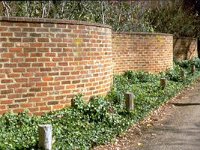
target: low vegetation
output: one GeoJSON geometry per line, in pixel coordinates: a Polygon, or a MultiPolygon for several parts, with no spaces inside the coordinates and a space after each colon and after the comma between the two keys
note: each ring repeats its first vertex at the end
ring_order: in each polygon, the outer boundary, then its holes
{"type": "Polygon", "coordinates": [[[38,149],[38,124],[52,124],[53,127],[54,149],[90,149],[95,146],[100,144],[104,144],[108,142],[112,142],[116,137],[126,130],[132,125],[136,123],[148,115],[154,110],[181,91],[181,90],[189,85],[197,79],[200,75],[200,59],[189,60],[174,63],[174,69],[155,75],[143,72],[138,72],[128,71],[121,75],[114,76],[114,84],[109,94],[105,97],[95,97],[87,104],[85,103],[81,94],[75,97],[75,103],[73,108],[68,108],[58,111],[48,113],[40,117],[36,116],[29,116],[27,112],[21,113],[19,115],[8,113],[0,117],[0,149],[18,150],[21,149],[38,149]],[[135,97],[135,109],[131,112],[127,112],[124,105],[124,93],[128,91],[134,93],[135,97]],[[165,90],[160,87],[160,78],[164,77],[168,80],[165,90]],[[191,66],[196,65],[196,72],[191,74],[191,66]],[[185,78],[181,76],[181,72],[185,71],[185,78]]]}

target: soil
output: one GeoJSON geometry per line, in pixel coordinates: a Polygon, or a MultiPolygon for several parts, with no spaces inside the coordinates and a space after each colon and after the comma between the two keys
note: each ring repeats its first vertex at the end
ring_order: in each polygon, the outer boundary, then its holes
{"type": "Polygon", "coordinates": [[[175,97],[162,106],[157,110],[153,112],[150,116],[139,123],[133,126],[121,136],[117,138],[115,142],[104,145],[99,146],[94,148],[94,150],[199,150],[200,148],[200,79],[199,81],[183,91],[175,97]]]}

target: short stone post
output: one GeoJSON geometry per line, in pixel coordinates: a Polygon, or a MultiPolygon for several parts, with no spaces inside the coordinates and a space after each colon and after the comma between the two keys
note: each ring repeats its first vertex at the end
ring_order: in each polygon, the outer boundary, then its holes
{"type": "Polygon", "coordinates": [[[195,73],[196,69],[195,65],[192,65],[191,71],[193,75],[195,73]]]}
{"type": "Polygon", "coordinates": [[[39,125],[38,129],[39,133],[39,148],[41,148],[43,150],[52,150],[52,126],[49,124],[45,124],[47,125],[39,125]]]}
{"type": "Polygon", "coordinates": [[[160,81],[160,86],[162,89],[162,90],[166,87],[167,83],[167,79],[165,78],[161,78],[160,81]]]}
{"type": "Polygon", "coordinates": [[[182,68],[180,74],[181,75],[181,79],[184,80],[185,80],[186,76],[185,72],[182,68]]]}
{"type": "Polygon", "coordinates": [[[134,99],[135,97],[133,93],[129,92],[125,93],[124,97],[125,95],[125,100],[126,110],[129,112],[133,110],[134,110],[134,99]]]}
{"type": "Polygon", "coordinates": [[[75,99],[71,99],[71,107],[75,107],[75,99]]]}

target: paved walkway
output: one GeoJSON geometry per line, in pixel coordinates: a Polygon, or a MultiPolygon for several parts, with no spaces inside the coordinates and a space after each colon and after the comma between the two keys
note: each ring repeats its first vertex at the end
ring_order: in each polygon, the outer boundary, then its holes
{"type": "MultiPolygon", "coordinates": [[[[200,150],[200,83],[199,81],[192,89],[188,90],[181,94],[179,99],[175,100],[173,103],[174,106],[170,113],[163,121],[158,121],[159,123],[146,131],[147,132],[143,134],[152,135],[150,136],[146,136],[146,138],[142,138],[139,142],[141,142],[141,145],[137,148],[136,149],[139,150],[200,150]]],[[[127,149],[131,150],[135,149],[135,148],[132,146],[127,149]]]]}

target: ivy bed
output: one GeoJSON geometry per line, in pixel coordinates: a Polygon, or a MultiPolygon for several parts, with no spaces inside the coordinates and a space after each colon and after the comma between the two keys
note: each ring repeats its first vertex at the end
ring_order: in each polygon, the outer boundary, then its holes
{"type": "Polygon", "coordinates": [[[74,107],[70,108],[66,108],[62,110],[48,113],[40,117],[28,115],[28,112],[24,112],[19,114],[15,114],[7,113],[0,117],[0,149],[18,150],[21,149],[38,149],[38,124],[52,124],[53,128],[53,137],[54,141],[53,145],[53,149],[66,149],[64,150],[81,149],[86,150],[98,145],[114,141],[115,137],[119,135],[131,126],[141,120],[154,110],[188,86],[200,77],[200,59],[196,58],[197,59],[183,61],[174,63],[174,69],[156,75],[143,72],[136,72],[128,71],[121,75],[114,76],[114,83],[112,89],[106,97],[94,97],[89,103],[85,104],[81,94],[75,96],[74,100],[75,102],[74,107]],[[124,95],[125,92],[133,92],[135,96],[134,103],[135,107],[133,111],[127,112],[125,108],[124,95]],[[167,78],[167,85],[163,90],[160,86],[160,78],[167,78]],[[196,69],[195,73],[191,72],[191,65],[195,65],[196,69]],[[181,71],[185,73],[186,77],[184,79],[181,75],[181,71]]]}

